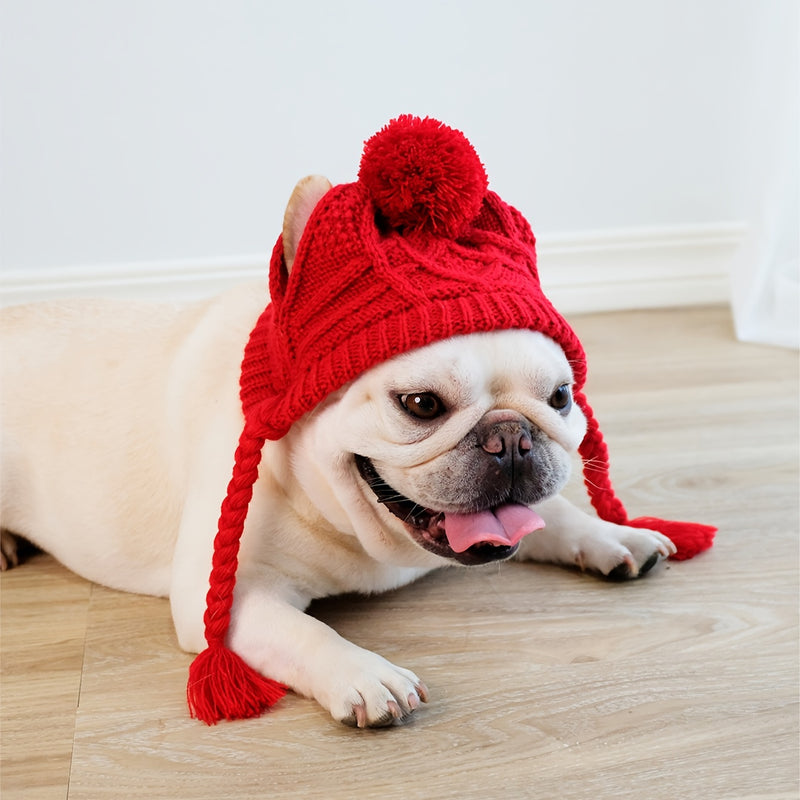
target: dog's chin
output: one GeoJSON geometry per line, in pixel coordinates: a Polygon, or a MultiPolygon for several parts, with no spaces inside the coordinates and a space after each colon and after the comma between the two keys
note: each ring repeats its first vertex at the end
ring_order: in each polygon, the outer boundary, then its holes
{"type": "Polygon", "coordinates": [[[447,540],[444,525],[445,512],[423,507],[396,491],[384,481],[368,458],[355,454],[356,465],[361,477],[374,494],[378,502],[402,522],[413,540],[420,546],[435,555],[468,566],[480,565],[508,559],[516,554],[520,544],[509,546],[486,542],[473,545],[463,552],[455,552],[447,540]]]}

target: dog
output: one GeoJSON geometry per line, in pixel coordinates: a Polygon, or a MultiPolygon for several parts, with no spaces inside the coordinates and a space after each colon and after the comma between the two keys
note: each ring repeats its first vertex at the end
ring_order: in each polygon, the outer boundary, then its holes
{"type": "MultiPolygon", "coordinates": [[[[503,330],[454,336],[389,358],[332,393],[278,440],[266,442],[241,545],[238,579],[229,635],[230,648],[256,669],[321,704],[338,721],[363,728],[406,721],[429,696],[423,681],[414,673],[348,641],[303,611],[313,599],[348,592],[376,593],[398,588],[437,568],[515,559],[558,563],[618,578],[639,578],[676,551],[671,540],[657,531],[610,523],[582,511],[560,496],[587,424],[572,395],[573,370],[559,344],[533,330],[503,330]]],[[[15,536],[24,537],[88,580],[120,590],[169,597],[178,642],[186,652],[204,648],[203,619],[219,504],[230,478],[231,446],[243,428],[238,378],[242,352],[266,301],[263,285],[242,286],[209,300],[184,306],[90,299],[16,306],[2,311],[2,394],[0,459],[4,567],[15,563],[15,536]]],[[[301,180],[287,205],[282,235],[283,257],[289,273],[310,215],[331,186],[324,178],[301,180]]]]}

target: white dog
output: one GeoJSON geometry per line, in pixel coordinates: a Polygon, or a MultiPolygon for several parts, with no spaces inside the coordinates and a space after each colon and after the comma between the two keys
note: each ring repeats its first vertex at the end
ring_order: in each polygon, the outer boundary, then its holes
{"type": "MultiPolygon", "coordinates": [[[[401,586],[438,567],[517,558],[571,565],[619,578],[639,577],[676,550],[671,540],[657,531],[608,522],[580,511],[558,495],[569,478],[571,461],[586,432],[586,417],[573,397],[573,368],[558,343],[531,329],[468,333],[407,349],[347,381],[294,423],[282,438],[267,441],[244,528],[227,643],[251,668],[322,704],[336,720],[363,727],[389,724],[407,718],[428,697],[423,682],[413,673],[347,641],[303,611],[313,599],[345,592],[379,592],[401,586]]],[[[204,613],[220,504],[231,476],[231,456],[244,422],[239,382],[243,351],[266,303],[263,286],[240,287],[210,301],[183,307],[142,303],[84,300],[10,308],[2,312],[2,436],[1,447],[3,559],[14,563],[13,533],[31,541],[85,578],[117,589],[169,597],[179,644],[194,653],[204,649],[204,613]]],[[[302,233],[319,206],[334,207],[338,197],[324,178],[301,180],[286,209],[282,239],[282,279],[292,282],[295,264],[310,247],[302,233]]],[[[378,246],[384,246],[384,221],[376,216],[378,246]]]]}
{"type": "MultiPolygon", "coordinates": [[[[344,592],[378,592],[398,587],[448,563],[481,563],[513,556],[635,577],[675,551],[671,541],[657,532],[614,525],[583,513],[557,495],[569,477],[571,457],[586,432],[583,416],[568,394],[573,375],[564,354],[552,340],[532,331],[503,331],[448,339],[394,358],[359,377],[294,426],[284,439],[267,443],[242,546],[240,574],[231,632],[231,648],[266,674],[321,703],[337,720],[360,725],[381,725],[410,714],[428,696],[416,675],[348,642],[302,611],[312,599],[344,592]],[[456,552],[444,535],[441,516],[469,507],[479,495],[486,509],[504,492],[503,461],[518,468],[513,501],[533,505],[546,526],[516,543],[472,543],[468,529],[456,552]],[[407,498],[413,498],[420,517],[410,525],[397,516],[408,517],[407,498]],[[375,496],[376,474],[397,496],[375,496]],[[448,409],[447,419],[431,428],[441,406],[448,409]]],[[[242,351],[264,304],[263,286],[242,287],[210,301],[185,307],[93,300],[35,304],[2,311],[2,527],[25,537],[85,578],[117,589],[170,597],[179,643],[188,652],[203,649],[203,615],[219,504],[230,476],[231,451],[243,424],[237,385],[242,351]]],[[[287,208],[284,237],[288,265],[310,211],[308,181],[287,208]]],[[[313,182],[317,198],[328,186],[313,182]]]]}

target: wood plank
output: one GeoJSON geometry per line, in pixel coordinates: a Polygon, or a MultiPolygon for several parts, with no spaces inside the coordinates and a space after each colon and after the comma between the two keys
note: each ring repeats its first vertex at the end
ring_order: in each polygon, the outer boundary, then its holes
{"type": "Polygon", "coordinates": [[[15,798],[65,798],[70,774],[76,710],[78,703],[86,633],[88,602],[93,586],[68,571],[47,555],[38,555],[22,567],[3,574],[0,583],[0,741],[1,745],[0,792],[4,800],[15,798]]]}

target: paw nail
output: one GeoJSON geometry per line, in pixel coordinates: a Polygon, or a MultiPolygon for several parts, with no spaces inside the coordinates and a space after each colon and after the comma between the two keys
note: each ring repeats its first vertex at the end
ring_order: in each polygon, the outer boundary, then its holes
{"type": "Polygon", "coordinates": [[[411,693],[408,695],[407,702],[409,707],[412,711],[419,707],[420,703],[419,697],[415,693],[411,693]]]}
{"type": "Polygon", "coordinates": [[[659,561],[659,557],[658,553],[654,553],[642,566],[639,572],[639,577],[646,575],[659,561]]]}

